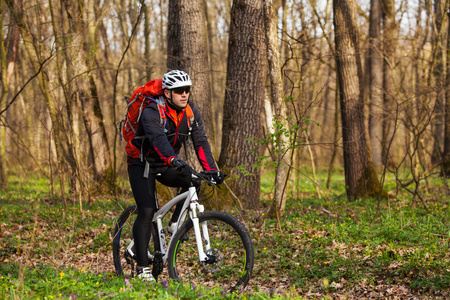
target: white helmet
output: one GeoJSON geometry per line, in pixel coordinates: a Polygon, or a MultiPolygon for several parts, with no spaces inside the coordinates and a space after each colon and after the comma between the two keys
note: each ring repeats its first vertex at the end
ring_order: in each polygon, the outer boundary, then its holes
{"type": "Polygon", "coordinates": [[[164,77],[162,81],[162,88],[165,89],[173,89],[178,87],[191,86],[192,86],[191,80],[189,76],[186,72],[179,70],[172,70],[165,74],[164,73],[164,77]]]}

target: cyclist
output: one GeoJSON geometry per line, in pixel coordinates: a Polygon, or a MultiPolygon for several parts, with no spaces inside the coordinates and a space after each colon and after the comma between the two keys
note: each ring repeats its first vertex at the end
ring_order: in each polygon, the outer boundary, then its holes
{"type": "MultiPolygon", "coordinates": [[[[217,170],[205,132],[199,110],[190,101],[190,89],[192,85],[189,75],[183,71],[173,70],[165,74],[162,83],[165,104],[159,107],[155,101],[150,100],[143,112],[138,125],[137,136],[145,136],[145,138],[136,138],[132,140],[133,145],[142,150],[145,160],[128,157],[127,159],[130,184],[136,202],[138,215],[133,227],[133,234],[135,245],[135,251],[137,263],[136,271],[140,279],[150,281],[154,280],[149,264],[147,253],[147,247],[149,243],[151,233],[150,228],[153,216],[157,207],[156,200],[155,179],[169,187],[182,187],[182,192],[187,190],[191,183],[190,179],[192,170],[190,166],[177,157],[183,144],[190,134],[197,156],[204,170],[211,172],[212,176],[217,183],[222,183],[224,178],[223,173],[217,170]],[[193,121],[191,125],[186,111],[189,104],[193,114],[193,121]],[[167,119],[163,127],[161,123],[161,107],[167,119]]],[[[169,224],[169,232],[173,232],[175,224],[182,206],[182,202],[176,208],[169,224]]]]}

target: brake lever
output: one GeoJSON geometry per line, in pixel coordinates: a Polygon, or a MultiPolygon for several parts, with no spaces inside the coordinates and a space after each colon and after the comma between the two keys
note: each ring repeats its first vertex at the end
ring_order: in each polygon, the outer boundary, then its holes
{"type": "Polygon", "coordinates": [[[200,178],[204,180],[208,185],[208,186],[217,185],[217,184],[211,175],[208,174],[208,175],[202,172],[201,172],[197,174],[201,175],[200,176],[200,178]]]}
{"type": "Polygon", "coordinates": [[[176,169],[174,170],[179,171],[187,165],[180,165],[174,168],[176,169]]]}

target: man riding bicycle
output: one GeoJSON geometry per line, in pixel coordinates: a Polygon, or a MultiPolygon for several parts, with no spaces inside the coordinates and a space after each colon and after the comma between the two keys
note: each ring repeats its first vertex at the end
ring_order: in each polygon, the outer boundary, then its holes
{"type": "MultiPolygon", "coordinates": [[[[199,110],[190,101],[190,89],[192,85],[191,80],[188,74],[179,70],[173,70],[163,75],[162,87],[165,93],[161,97],[164,103],[160,104],[154,99],[150,99],[141,116],[138,127],[136,137],[132,141],[133,146],[141,150],[144,159],[127,157],[129,179],[134,198],[136,202],[138,215],[133,227],[133,232],[137,265],[136,269],[139,279],[150,281],[154,280],[151,271],[147,254],[147,249],[150,239],[152,218],[157,207],[156,202],[156,180],[169,187],[180,187],[182,192],[186,191],[191,184],[190,176],[192,171],[191,167],[177,157],[186,139],[191,136],[196,154],[199,161],[205,171],[211,171],[213,179],[219,184],[223,182],[224,176],[222,172],[218,171],[212,155],[210,146],[206,137],[199,110]],[[161,118],[165,119],[162,126],[161,118]]],[[[178,204],[169,224],[169,232],[173,232],[179,213],[182,207],[182,203],[178,204]]]]}

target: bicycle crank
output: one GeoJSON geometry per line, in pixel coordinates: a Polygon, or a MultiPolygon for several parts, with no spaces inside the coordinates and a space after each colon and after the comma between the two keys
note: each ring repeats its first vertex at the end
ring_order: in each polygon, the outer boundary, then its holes
{"type": "Polygon", "coordinates": [[[207,258],[204,262],[201,262],[201,263],[205,269],[206,270],[211,273],[215,272],[219,270],[223,264],[223,255],[220,250],[216,249],[217,248],[214,248],[207,250],[205,254],[206,254],[207,258]]]}

